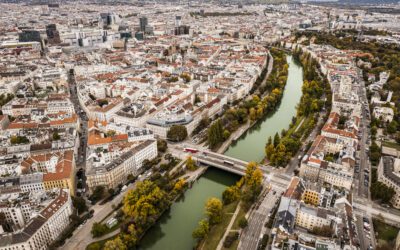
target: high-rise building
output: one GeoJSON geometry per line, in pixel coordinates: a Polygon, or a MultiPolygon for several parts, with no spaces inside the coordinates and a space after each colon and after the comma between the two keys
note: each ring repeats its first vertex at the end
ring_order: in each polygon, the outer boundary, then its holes
{"type": "Polygon", "coordinates": [[[56,24],[50,24],[46,26],[46,32],[49,45],[50,44],[57,44],[61,43],[60,35],[57,29],[56,24]]]}
{"type": "Polygon", "coordinates": [[[185,25],[182,25],[175,27],[174,31],[174,35],[187,35],[189,34],[190,26],[185,25]]]}
{"type": "Polygon", "coordinates": [[[182,22],[182,17],[180,16],[176,16],[175,19],[175,26],[177,27],[181,26],[182,22]]]}
{"type": "Polygon", "coordinates": [[[42,43],[41,42],[41,36],[39,31],[35,30],[23,30],[22,33],[19,33],[19,42],[30,42],[34,41],[42,43]]]}
{"type": "Polygon", "coordinates": [[[141,17],[139,18],[140,26],[140,31],[144,32],[146,28],[147,24],[148,26],[148,21],[147,17],[141,17]]]}

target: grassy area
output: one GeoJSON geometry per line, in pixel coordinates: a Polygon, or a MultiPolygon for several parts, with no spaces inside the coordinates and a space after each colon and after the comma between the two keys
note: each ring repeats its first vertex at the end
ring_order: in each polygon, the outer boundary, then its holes
{"type": "Polygon", "coordinates": [[[238,201],[237,201],[223,207],[223,211],[222,222],[212,227],[206,239],[204,240],[203,245],[203,250],[214,250],[216,249],[228,226],[238,204],[238,201]]]}
{"type": "Polygon", "coordinates": [[[395,243],[397,235],[399,231],[399,229],[393,226],[386,224],[383,222],[379,220],[374,219],[373,221],[374,229],[378,243],[378,246],[383,247],[388,245],[389,249],[394,249],[395,247],[395,243]]]}
{"type": "Polygon", "coordinates": [[[395,142],[382,141],[382,146],[384,146],[396,149],[400,151],[400,144],[394,143],[395,142]]]}
{"type": "Polygon", "coordinates": [[[231,230],[238,230],[240,229],[239,224],[239,220],[244,217],[246,213],[245,209],[241,206],[237,216],[232,226],[231,230]]]}
{"type": "MultiPolygon", "coordinates": [[[[300,117],[296,117],[296,123],[288,129],[287,134],[289,135],[293,134],[303,120],[305,119],[304,116],[298,116],[300,117]]],[[[304,125],[304,122],[303,123],[304,125]]],[[[300,127],[299,128],[300,130],[300,127]]]]}
{"type": "Polygon", "coordinates": [[[86,250],[92,250],[99,249],[103,249],[103,248],[105,244],[108,240],[112,240],[118,236],[119,235],[117,235],[106,239],[90,243],[86,248],[86,250]]]}

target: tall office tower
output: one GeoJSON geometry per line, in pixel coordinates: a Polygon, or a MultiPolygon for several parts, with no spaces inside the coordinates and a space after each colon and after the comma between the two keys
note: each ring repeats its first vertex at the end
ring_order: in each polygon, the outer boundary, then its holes
{"type": "Polygon", "coordinates": [[[140,31],[145,32],[146,26],[148,25],[148,21],[147,17],[141,17],[139,18],[140,26],[140,31]]]}
{"type": "Polygon", "coordinates": [[[23,30],[22,33],[19,33],[19,42],[30,42],[34,41],[42,43],[41,42],[41,36],[39,31],[35,30],[23,30]]]}
{"type": "Polygon", "coordinates": [[[49,44],[57,44],[61,43],[60,35],[57,29],[56,24],[50,24],[46,26],[46,32],[49,44]]]}
{"type": "Polygon", "coordinates": [[[181,26],[182,18],[181,16],[176,16],[175,19],[175,26],[177,27],[181,26]]]}

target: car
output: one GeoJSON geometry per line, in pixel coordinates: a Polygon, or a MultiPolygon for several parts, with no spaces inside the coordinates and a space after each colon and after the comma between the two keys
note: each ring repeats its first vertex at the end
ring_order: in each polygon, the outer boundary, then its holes
{"type": "Polygon", "coordinates": [[[276,193],[276,191],[273,191],[273,195],[277,194],[276,193]]]}

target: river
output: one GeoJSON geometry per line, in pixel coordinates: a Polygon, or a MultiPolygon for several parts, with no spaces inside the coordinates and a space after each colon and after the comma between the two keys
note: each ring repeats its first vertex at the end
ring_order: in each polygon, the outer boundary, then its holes
{"type": "MultiPolygon", "coordinates": [[[[197,226],[199,220],[205,217],[204,212],[204,206],[207,199],[211,197],[221,198],[224,190],[229,186],[239,180],[239,176],[220,170],[213,168],[209,168],[203,176],[195,183],[191,189],[187,190],[183,198],[179,200],[172,205],[170,210],[163,214],[159,221],[149,230],[141,241],[139,249],[148,250],[191,250],[195,244],[195,240],[191,236],[193,231],[197,226]]],[[[264,156],[264,148],[269,136],[273,136],[275,133],[288,128],[292,118],[296,113],[296,106],[301,97],[301,88],[303,80],[303,74],[301,66],[295,62],[291,56],[287,56],[287,60],[289,64],[289,73],[287,82],[281,103],[275,113],[266,117],[241,136],[238,141],[231,146],[226,153],[227,155],[247,161],[261,161],[264,156]]]]}
{"type": "Polygon", "coordinates": [[[222,198],[222,193],[227,187],[232,185],[238,181],[240,177],[236,175],[214,168],[209,168],[206,172],[198,181],[194,183],[192,188],[186,191],[184,196],[172,205],[170,210],[164,213],[156,224],[149,230],[141,241],[139,249],[164,250],[191,250],[195,244],[195,241],[192,237],[192,232],[197,226],[199,221],[205,217],[204,210],[204,206],[207,199],[213,197],[222,198]]]}
{"type": "Polygon", "coordinates": [[[292,117],[296,115],[296,107],[300,100],[303,80],[303,71],[301,65],[295,61],[292,56],[287,56],[287,61],[289,65],[288,72],[288,77],[282,100],[277,110],[272,114],[267,116],[258,122],[238,139],[236,142],[232,143],[224,155],[226,155],[246,161],[254,161],[258,162],[262,161],[265,155],[265,146],[269,136],[274,136],[276,132],[280,133],[283,129],[287,129],[291,123],[292,117]]]}

